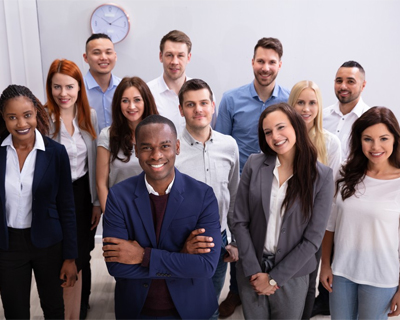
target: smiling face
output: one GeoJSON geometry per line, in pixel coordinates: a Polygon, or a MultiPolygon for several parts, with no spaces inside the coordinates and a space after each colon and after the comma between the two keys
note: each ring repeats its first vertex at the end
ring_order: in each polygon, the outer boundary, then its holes
{"type": "Polygon", "coordinates": [[[279,56],[277,52],[272,49],[267,49],[260,47],[258,47],[252,60],[253,71],[255,76],[256,84],[264,87],[272,85],[273,87],[275,84],[275,80],[281,67],[282,63],[279,56]]]}
{"type": "Polygon", "coordinates": [[[79,95],[80,88],[78,83],[75,79],[70,76],[60,73],[56,73],[52,78],[51,85],[52,95],[54,100],[60,109],[60,112],[74,107],[79,95]]]}
{"type": "Polygon", "coordinates": [[[13,98],[7,101],[4,107],[2,116],[5,122],[6,127],[8,131],[12,136],[13,142],[14,144],[25,143],[33,143],[35,138],[35,129],[37,126],[37,121],[36,116],[37,112],[32,102],[29,98],[25,97],[16,97],[18,98],[13,98]]]}
{"type": "Polygon", "coordinates": [[[186,43],[177,42],[173,42],[169,40],[165,42],[163,52],[160,52],[160,61],[163,65],[164,73],[164,77],[167,80],[175,81],[185,76],[186,65],[190,62],[191,54],[192,53],[188,53],[188,48],[186,43]]]}
{"type": "Polygon", "coordinates": [[[142,97],[139,91],[136,87],[133,86],[128,88],[123,92],[121,100],[121,112],[134,127],[142,120],[144,109],[144,102],[142,97]]]}
{"type": "Polygon", "coordinates": [[[147,182],[161,195],[165,193],[165,191],[174,178],[175,174],[174,170],[175,158],[180,152],[180,147],[179,140],[177,140],[176,135],[167,124],[159,123],[151,123],[141,127],[136,141],[135,150],[136,157],[139,159],[139,163],[146,175],[147,182]]]}
{"type": "Polygon", "coordinates": [[[364,154],[368,159],[370,165],[377,165],[387,163],[389,158],[393,152],[394,140],[394,136],[388,129],[386,125],[382,123],[377,124],[369,127],[362,132],[361,136],[362,150],[364,154]]]}
{"type": "Polygon", "coordinates": [[[366,82],[363,75],[358,68],[354,67],[351,68],[347,67],[340,67],[336,75],[334,88],[336,96],[341,104],[346,104],[354,102],[356,105],[364,88],[366,84],[366,82]]]}
{"type": "Polygon", "coordinates": [[[319,109],[318,100],[314,90],[310,88],[305,88],[300,94],[294,106],[295,110],[299,113],[305,122],[307,127],[308,132],[314,125],[314,121],[318,113],[319,109]]]}
{"type": "Polygon", "coordinates": [[[266,141],[269,147],[280,156],[287,156],[294,157],[295,152],[296,136],[294,129],[289,119],[285,113],[279,110],[267,114],[263,121],[263,129],[265,136],[266,141]]]}
{"type": "Polygon", "coordinates": [[[215,104],[210,98],[211,93],[206,89],[201,89],[199,90],[192,90],[188,91],[183,94],[183,105],[179,105],[181,115],[185,117],[186,122],[186,126],[189,131],[193,130],[197,131],[205,128],[209,128],[209,126],[212,120],[212,117],[215,111],[215,104]]]}
{"type": "Polygon", "coordinates": [[[108,39],[100,38],[91,41],[87,44],[86,51],[83,55],[84,59],[89,65],[91,74],[94,76],[98,75],[111,74],[117,60],[117,55],[114,49],[114,44],[108,39]]]}

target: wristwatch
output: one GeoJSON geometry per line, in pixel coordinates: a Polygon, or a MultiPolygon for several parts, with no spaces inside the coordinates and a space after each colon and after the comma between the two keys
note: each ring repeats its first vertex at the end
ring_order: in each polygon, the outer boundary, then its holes
{"type": "Polygon", "coordinates": [[[277,286],[277,282],[273,279],[272,279],[270,275],[268,273],[269,280],[269,284],[272,286],[277,286]]]}

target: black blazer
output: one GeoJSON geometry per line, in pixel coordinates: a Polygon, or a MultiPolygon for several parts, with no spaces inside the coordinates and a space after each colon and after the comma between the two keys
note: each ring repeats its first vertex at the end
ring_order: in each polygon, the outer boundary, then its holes
{"type": "MultiPolygon", "coordinates": [[[[63,240],[63,255],[64,259],[73,259],[77,257],[77,244],[76,221],[69,159],[65,147],[44,136],[45,151],[37,150],[37,154],[32,189],[32,215],[31,236],[32,244],[39,248],[43,248],[51,246],[63,240]]],[[[7,152],[7,146],[0,147],[0,248],[3,250],[8,250],[9,242],[5,208],[5,179],[7,152]]]]}

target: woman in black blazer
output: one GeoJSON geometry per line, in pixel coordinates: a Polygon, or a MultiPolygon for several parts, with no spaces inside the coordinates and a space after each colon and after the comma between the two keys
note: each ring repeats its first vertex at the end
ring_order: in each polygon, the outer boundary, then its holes
{"type": "Polygon", "coordinates": [[[300,115],[286,103],[281,103],[269,107],[262,112],[259,122],[258,131],[261,153],[251,155],[245,165],[242,173],[233,214],[228,218],[230,229],[235,237],[239,251],[239,260],[237,264],[237,278],[245,319],[301,319],[308,288],[309,275],[318,266],[315,254],[320,246],[328,219],[333,196],[333,178],[331,169],[317,162],[317,153],[308,136],[304,122],[300,115]]]}
{"type": "Polygon", "coordinates": [[[76,225],[68,156],[64,147],[45,137],[48,129],[48,122],[46,114],[42,106],[28,88],[16,85],[11,85],[2,92],[0,99],[0,136],[1,140],[0,155],[0,291],[6,319],[30,319],[30,295],[32,270],[34,272],[42,308],[46,319],[64,319],[63,288],[73,286],[77,275],[75,260],[77,256],[76,225]]]}

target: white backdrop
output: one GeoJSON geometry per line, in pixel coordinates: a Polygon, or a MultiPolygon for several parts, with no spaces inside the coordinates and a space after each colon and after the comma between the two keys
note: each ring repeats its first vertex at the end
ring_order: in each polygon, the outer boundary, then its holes
{"type": "MultiPolygon", "coordinates": [[[[251,63],[254,46],[259,38],[266,36],[278,37],[282,42],[284,48],[283,65],[277,82],[290,89],[296,82],[305,79],[313,80],[321,87],[325,107],[337,101],[333,91],[333,79],[338,68],[344,61],[355,60],[361,63],[366,70],[367,84],[363,94],[365,102],[370,105],[383,105],[391,108],[400,117],[400,108],[395,92],[400,89],[400,42],[398,37],[400,29],[400,0],[261,0],[257,1],[239,0],[113,0],[129,13],[131,21],[131,30],[127,38],[116,46],[118,57],[115,74],[121,77],[137,75],[148,81],[162,74],[162,66],[158,59],[160,38],[172,29],[179,29],[188,34],[193,42],[192,59],[187,68],[187,75],[202,78],[210,84],[219,102],[224,91],[250,82],[253,78],[251,63]]],[[[37,6],[44,81],[49,66],[55,58],[67,58],[77,63],[85,74],[88,68],[82,57],[85,41],[91,34],[89,20],[92,12],[97,6],[106,2],[99,0],[37,0],[37,6]]]]}

